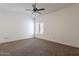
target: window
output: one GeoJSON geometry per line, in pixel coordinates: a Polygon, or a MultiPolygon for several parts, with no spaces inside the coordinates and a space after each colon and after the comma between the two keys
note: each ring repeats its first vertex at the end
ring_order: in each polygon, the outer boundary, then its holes
{"type": "Polygon", "coordinates": [[[43,34],[44,30],[44,26],[43,22],[37,22],[36,25],[36,34],[43,34]]]}
{"type": "Polygon", "coordinates": [[[36,23],[36,32],[35,30],[36,34],[39,34],[39,23],[36,23]]]}
{"type": "Polygon", "coordinates": [[[45,25],[41,22],[39,27],[40,29],[39,33],[42,34],[43,34],[44,28],[43,26],[45,25]]]}

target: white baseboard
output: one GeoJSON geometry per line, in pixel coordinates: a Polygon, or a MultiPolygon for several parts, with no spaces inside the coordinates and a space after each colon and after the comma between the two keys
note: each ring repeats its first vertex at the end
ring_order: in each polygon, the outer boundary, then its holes
{"type": "Polygon", "coordinates": [[[57,41],[44,37],[40,37],[38,36],[35,38],[37,38],[50,41],[53,42],[54,42],[65,45],[77,48],[79,48],[79,46],[77,45],[75,45],[64,43],[57,41]]]}
{"type": "Polygon", "coordinates": [[[0,39],[0,43],[4,43],[14,41],[19,40],[28,39],[34,37],[31,35],[24,37],[12,38],[4,39],[0,39]]]}

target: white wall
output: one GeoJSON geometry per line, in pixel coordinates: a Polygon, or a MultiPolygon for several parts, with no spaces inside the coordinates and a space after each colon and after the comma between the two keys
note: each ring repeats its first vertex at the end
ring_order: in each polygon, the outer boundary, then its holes
{"type": "Polygon", "coordinates": [[[0,43],[12,41],[23,39],[25,39],[33,37],[33,25],[34,27],[33,23],[33,19],[27,15],[26,14],[18,13],[4,12],[0,12],[0,43]]]}
{"type": "Polygon", "coordinates": [[[79,5],[74,5],[76,6],[73,6],[66,8],[63,9],[55,12],[53,13],[48,14],[42,17],[37,19],[37,22],[39,22],[39,21],[44,23],[44,33],[40,35],[41,34],[35,36],[41,38],[42,38],[47,40],[60,43],[73,46],[78,47],[79,47],[79,5]]]}

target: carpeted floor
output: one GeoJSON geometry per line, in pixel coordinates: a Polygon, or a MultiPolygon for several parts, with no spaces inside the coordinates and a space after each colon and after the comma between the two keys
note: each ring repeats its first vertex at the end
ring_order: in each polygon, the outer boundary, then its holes
{"type": "Polygon", "coordinates": [[[40,39],[26,39],[22,40],[18,40],[13,42],[11,42],[0,44],[0,55],[5,56],[79,56],[79,48],[72,47],[64,45],[57,43],[44,40],[40,39]]]}

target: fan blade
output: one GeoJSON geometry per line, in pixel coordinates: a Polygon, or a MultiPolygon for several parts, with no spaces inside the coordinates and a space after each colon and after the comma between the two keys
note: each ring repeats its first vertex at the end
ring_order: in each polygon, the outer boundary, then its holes
{"type": "Polygon", "coordinates": [[[38,9],[38,11],[41,11],[46,9],[44,8],[40,8],[42,9],[38,9]]]}
{"type": "Polygon", "coordinates": [[[36,3],[34,4],[32,4],[33,9],[36,9],[36,3]]]}
{"type": "Polygon", "coordinates": [[[35,9],[36,7],[36,2],[35,4],[35,9]]]}
{"type": "Polygon", "coordinates": [[[24,9],[27,11],[34,11],[31,9],[24,9]]]}

